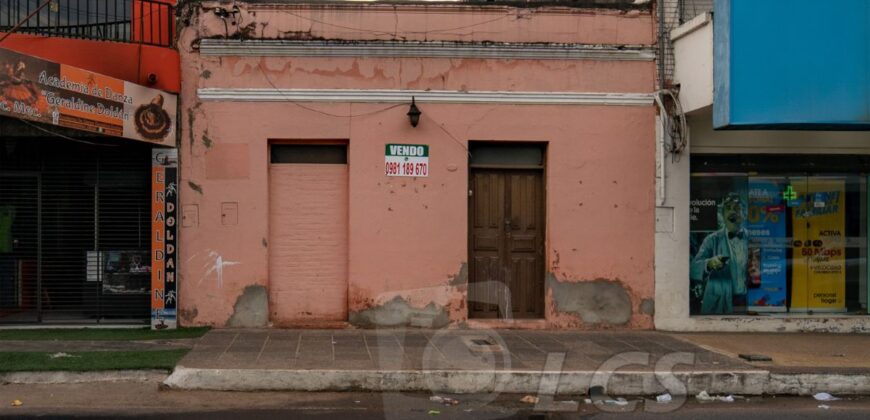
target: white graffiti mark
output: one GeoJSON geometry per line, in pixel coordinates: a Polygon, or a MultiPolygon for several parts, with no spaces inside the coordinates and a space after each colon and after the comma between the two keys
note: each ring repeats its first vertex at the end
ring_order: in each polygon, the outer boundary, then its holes
{"type": "MultiPolygon", "coordinates": [[[[209,250],[206,260],[201,269],[206,271],[199,279],[198,284],[202,282],[206,278],[214,274],[216,277],[218,287],[222,288],[224,267],[242,264],[237,261],[224,260],[222,256],[213,250],[209,250]]],[[[189,260],[197,256],[193,255],[189,260]]]]}

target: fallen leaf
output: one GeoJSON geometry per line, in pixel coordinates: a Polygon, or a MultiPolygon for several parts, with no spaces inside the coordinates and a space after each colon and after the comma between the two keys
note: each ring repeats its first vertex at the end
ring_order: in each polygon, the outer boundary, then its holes
{"type": "Polygon", "coordinates": [[[19,400],[15,399],[11,404],[13,406],[19,406],[23,405],[23,402],[19,400]]]}

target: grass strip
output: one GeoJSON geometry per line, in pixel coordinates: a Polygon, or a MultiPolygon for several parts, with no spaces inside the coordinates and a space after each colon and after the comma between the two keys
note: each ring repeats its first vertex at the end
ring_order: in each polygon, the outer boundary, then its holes
{"type": "Polygon", "coordinates": [[[210,327],[199,327],[181,328],[169,330],[153,330],[148,327],[142,328],[86,328],[64,329],[53,328],[25,329],[12,329],[0,330],[0,340],[71,340],[94,341],[126,341],[195,338],[200,337],[208,331],[210,327]]]}
{"type": "Polygon", "coordinates": [[[19,372],[68,371],[75,372],[117,370],[137,370],[148,369],[171,370],[189,349],[177,349],[175,350],[140,351],[93,351],[64,353],[42,352],[0,352],[0,372],[19,372]],[[63,357],[51,357],[59,354],[63,357]]]}

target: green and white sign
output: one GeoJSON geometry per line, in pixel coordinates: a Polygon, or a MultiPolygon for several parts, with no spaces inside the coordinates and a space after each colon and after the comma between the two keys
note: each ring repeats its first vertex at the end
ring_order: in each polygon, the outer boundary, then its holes
{"type": "Polygon", "coordinates": [[[429,153],[429,145],[403,144],[386,144],[385,151],[385,173],[387,176],[428,177],[429,153]]]}

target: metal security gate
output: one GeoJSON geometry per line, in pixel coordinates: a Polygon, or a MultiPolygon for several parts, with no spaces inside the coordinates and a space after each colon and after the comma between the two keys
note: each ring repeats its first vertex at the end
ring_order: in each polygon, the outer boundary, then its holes
{"type": "Polygon", "coordinates": [[[26,137],[0,139],[0,323],[114,323],[148,322],[150,307],[150,145],[108,138],[86,141],[26,137]]]}

